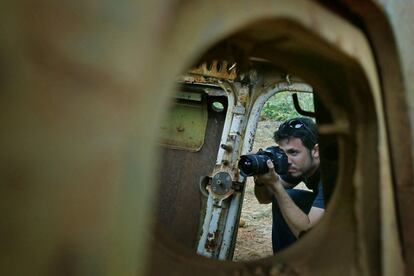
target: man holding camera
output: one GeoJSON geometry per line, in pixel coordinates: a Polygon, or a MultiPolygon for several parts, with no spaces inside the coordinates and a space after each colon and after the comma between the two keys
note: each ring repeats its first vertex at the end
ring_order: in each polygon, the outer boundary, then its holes
{"type": "Polygon", "coordinates": [[[255,186],[254,191],[258,201],[262,204],[272,203],[273,224],[272,231],[272,240],[273,252],[275,253],[285,248],[297,240],[300,236],[311,228],[322,216],[325,209],[322,182],[321,184],[319,169],[320,164],[319,151],[319,146],[317,140],[318,136],[315,123],[309,118],[298,117],[282,123],[278,129],[274,134],[274,140],[287,156],[287,172],[279,175],[275,171],[275,165],[271,159],[267,159],[268,173],[255,175],[255,186]],[[303,181],[309,190],[291,189],[303,181]]]}

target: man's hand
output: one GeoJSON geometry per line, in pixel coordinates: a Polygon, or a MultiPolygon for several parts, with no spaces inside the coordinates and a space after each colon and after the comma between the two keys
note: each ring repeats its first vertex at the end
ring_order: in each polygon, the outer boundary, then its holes
{"type": "Polygon", "coordinates": [[[276,185],[279,181],[279,177],[276,173],[274,169],[274,165],[272,161],[270,159],[268,160],[267,161],[267,165],[269,169],[267,173],[261,175],[257,175],[255,178],[255,183],[257,183],[265,185],[269,187],[270,188],[274,185],[276,185]]]}
{"type": "Polygon", "coordinates": [[[276,198],[280,209],[286,222],[293,234],[297,237],[303,232],[311,228],[322,216],[324,212],[324,209],[312,207],[308,215],[303,212],[293,201],[285,190],[284,181],[276,173],[272,161],[268,159],[267,164],[269,170],[267,173],[256,176],[255,182],[265,186],[258,188],[255,187],[255,194],[260,203],[270,203],[273,194],[276,198]]]}
{"type": "Polygon", "coordinates": [[[255,183],[254,192],[256,197],[261,204],[267,204],[272,202],[273,193],[271,187],[275,185],[278,180],[278,176],[274,170],[274,168],[273,164],[271,160],[268,160],[267,163],[269,170],[266,174],[258,175],[254,176],[255,183]]]}

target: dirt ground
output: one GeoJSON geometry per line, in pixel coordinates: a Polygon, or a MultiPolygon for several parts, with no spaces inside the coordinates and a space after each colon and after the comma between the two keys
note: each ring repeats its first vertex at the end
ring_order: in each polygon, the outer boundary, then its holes
{"type": "MultiPolygon", "coordinates": [[[[271,236],[272,223],[271,204],[259,204],[254,195],[254,185],[253,180],[250,176],[246,183],[246,187],[237,239],[233,260],[236,261],[246,261],[258,259],[272,255],[271,236]]],[[[263,121],[258,124],[253,150],[256,151],[260,148],[265,148],[274,144],[273,138],[272,138],[274,130],[278,127],[278,123],[270,121],[263,121]]]]}
{"type": "Polygon", "coordinates": [[[233,260],[236,261],[246,261],[258,259],[272,255],[271,237],[272,223],[271,204],[259,204],[254,195],[253,190],[253,184],[251,180],[248,180],[243,204],[241,217],[233,260]]]}

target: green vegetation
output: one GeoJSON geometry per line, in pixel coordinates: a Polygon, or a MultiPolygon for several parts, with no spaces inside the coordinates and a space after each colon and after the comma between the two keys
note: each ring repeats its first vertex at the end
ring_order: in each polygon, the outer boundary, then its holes
{"type": "MultiPolygon", "coordinates": [[[[297,113],[294,107],[292,96],[292,92],[281,92],[271,97],[264,105],[262,109],[261,116],[261,120],[271,120],[282,121],[290,119],[301,115],[297,113]]],[[[314,112],[313,98],[313,94],[307,93],[297,93],[298,95],[299,103],[302,109],[306,111],[314,112]]]]}

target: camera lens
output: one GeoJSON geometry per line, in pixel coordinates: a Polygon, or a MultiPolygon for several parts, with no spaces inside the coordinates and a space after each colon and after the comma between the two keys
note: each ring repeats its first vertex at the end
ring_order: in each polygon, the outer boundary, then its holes
{"type": "Polygon", "coordinates": [[[254,155],[242,155],[238,163],[238,166],[241,172],[246,176],[251,176],[259,174],[263,174],[267,172],[268,168],[266,163],[269,158],[268,156],[262,155],[252,154],[254,155]]]}

